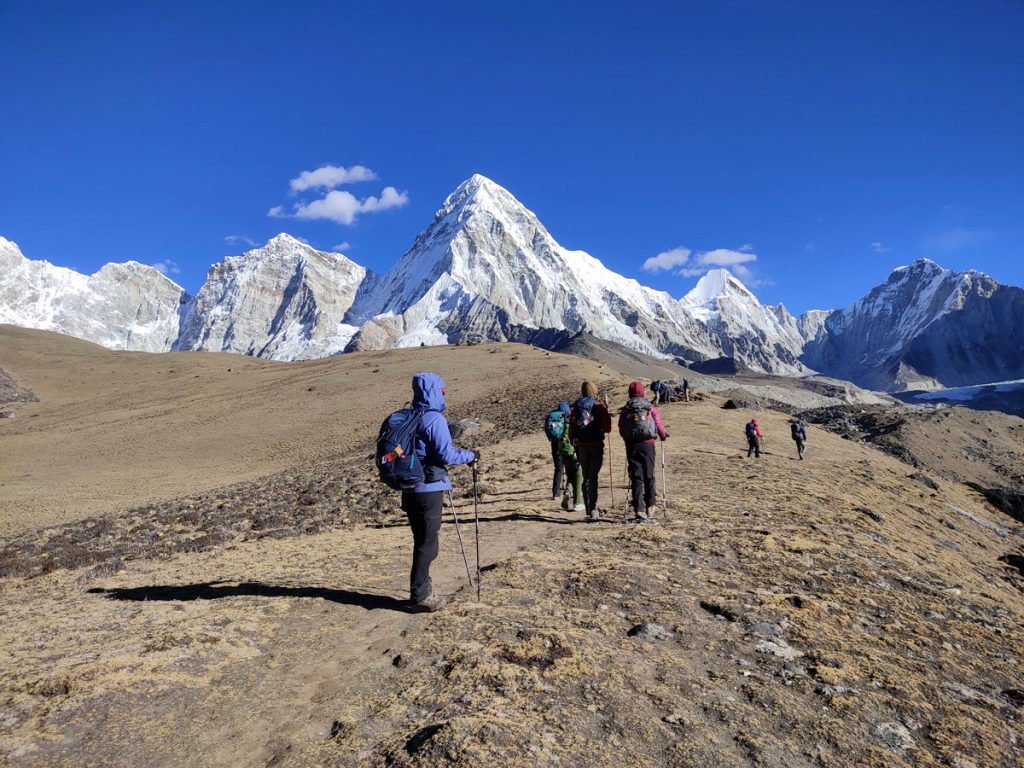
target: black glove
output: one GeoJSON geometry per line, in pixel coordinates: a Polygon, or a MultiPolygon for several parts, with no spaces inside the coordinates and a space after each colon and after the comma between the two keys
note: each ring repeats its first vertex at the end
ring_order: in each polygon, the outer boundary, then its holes
{"type": "Polygon", "coordinates": [[[479,463],[481,456],[480,452],[478,451],[472,451],[473,455],[473,459],[471,463],[475,464],[479,463]]]}
{"type": "Polygon", "coordinates": [[[668,435],[667,431],[661,439],[662,442],[666,441],[669,437],[669,433],[668,435]]]}

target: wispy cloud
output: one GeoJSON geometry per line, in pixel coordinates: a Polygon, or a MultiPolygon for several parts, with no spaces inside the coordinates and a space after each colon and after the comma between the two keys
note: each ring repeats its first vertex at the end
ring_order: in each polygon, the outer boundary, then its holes
{"type": "Polygon", "coordinates": [[[768,280],[756,276],[748,265],[756,261],[758,257],[751,244],[745,244],[735,249],[721,248],[694,253],[691,249],[681,246],[660,253],[647,259],[641,267],[644,271],[655,273],[663,271],[669,271],[681,277],[691,277],[700,276],[715,268],[726,268],[750,286],[771,284],[768,280]]]}
{"type": "Polygon", "coordinates": [[[282,206],[275,206],[268,211],[268,216],[275,218],[294,218],[304,220],[326,220],[346,225],[352,225],[360,214],[378,212],[407,205],[409,199],[407,193],[400,192],[395,188],[390,186],[384,188],[379,198],[372,195],[361,200],[346,190],[331,190],[323,198],[307,202],[301,202],[294,205],[290,213],[282,206]]]}
{"type": "Polygon", "coordinates": [[[641,268],[645,271],[655,273],[661,271],[665,271],[674,270],[688,262],[691,253],[690,249],[683,247],[678,247],[670,250],[661,252],[655,256],[646,259],[641,268]]]}
{"type": "Polygon", "coordinates": [[[351,244],[347,241],[337,244],[332,247],[332,250],[336,252],[343,253],[347,251],[351,248],[351,244]]]}
{"type": "Polygon", "coordinates": [[[154,269],[166,276],[173,275],[177,275],[181,273],[180,267],[176,262],[169,260],[163,260],[151,265],[154,269]]]}
{"type": "Polygon", "coordinates": [[[370,181],[377,179],[377,174],[367,167],[357,165],[347,168],[341,166],[325,165],[311,171],[303,171],[295,178],[290,181],[290,190],[295,193],[312,189],[320,189],[329,190],[334,189],[342,185],[370,181]]]}
{"type": "Polygon", "coordinates": [[[245,235],[229,235],[224,238],[225,245],[245,245],[251,247],[258,245],[253,239],[245,235]]]}
{"type": "Polygon", "coordinates": [[[814,253],[816,250],[816,244],[813,240],[805,243],[804,250],[808,253],[814,253]]]}
{"type": "Polygon", "coordinates": [[[975,230],[958,227],[940,232],[924,239],[922,245],[925,250],[932,255],[947,255],[971,248],[975,248],[983,244],[991,238],[993,233],[985,230],[975,230]]]}
{"type": "Polygon", "coordinates": [[[869,246],[871,250],[877,253],[887,253],[892,251],[892,247],[885,246],[879,241],[873,241],[869,246]]]}
{"type": "Polygon", "coordinates": [[[324,190],[323,196],[315,199],[307,199],[291,204],[290,208],[285,205],[275,205],[268,210],[267,215],[272,218],[291,218],[303,220],[325,220],[346,225],[352,225],[360,215],[379,212],[404,206],[409,202],[409,195],[391,186],[384,187],[379,196],[373,195],[359,197],[346,190],[336,189],[339,185],[375,180],[378,176],[368,168],[358,165],[347,168],[340,166],[326,165],[311,171],[304,171],[289,182],[290,193],[294,194],[316,190],[324,190]]]}

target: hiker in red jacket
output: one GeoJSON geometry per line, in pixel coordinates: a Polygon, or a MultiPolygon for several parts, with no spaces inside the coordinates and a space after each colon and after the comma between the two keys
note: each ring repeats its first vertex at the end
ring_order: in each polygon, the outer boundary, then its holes
{"type": "Polygon", "coordinates": [[[620,413],[617,428],[625,443],[635,522],[652,522],[656,511],[655,439],[665,440],[669,437],[665,431],[657,409],[645,396],[644,386],[640,381],[633,381],[628,388],[629,400],[620,413]]]}
{"type": "Polygon", "coordinates": [[[611,418],[606,406],[597,400],[597,387],[592,382],[583,382],[581,390],[581,396],[572,406],[569,419],[569,434],[570,440],[575,449],[583,479],[583,498],[588,520],[595,521],[600,519],[600,513],[597,506],[598,498],[599,473],[603,464],[605,435],[611,431],[611,418]]]}
{"type": "Polygon", "coordinates": [[[749,458],[752,454],[756,457],[760,457],[762,452],[762,439],[763,435],[761,431],[756,418],[754,418],[746,425],[745,429],[748,445],[748,450],[747,457],[749,458]]]}

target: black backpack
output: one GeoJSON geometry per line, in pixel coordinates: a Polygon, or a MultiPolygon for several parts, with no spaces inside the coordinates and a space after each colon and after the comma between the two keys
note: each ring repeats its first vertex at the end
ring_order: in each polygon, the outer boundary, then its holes
{"type": "Polygon", "coordinates": [[[748,422],[746,425],[746,434],[748,438],[756,438],[757,436],[756,428],[753,422],[748,422]]]}
{"type": "Polygon", "coordinates": [[[622,411],[624,418],[622,433],[624,440],[629,443],[642,442],[649,440],[657,436],[657,427],[651,409],[651,403],[644,398],[631,398],[622,411]]]}
{"type": "Polygon", "coordinates": [[[404,409],[393,413],[382,423],[378,438],[375,456],[380,479],[394,490],[411,490],[425,482],[425,471],[421,462],[417,460],[414,449],[416,434],[424,412],[419,410],[404,409]]]}
{"type": "Polygon", "coordinates": [[[570,422],[572,426],[572,435],[575,442],[594,442],[603,440],[603,433],[600,426],[594,418],[593,411],[596,404],[594,399],[590,397],[583,397],[576,401],[570,412],[570,422]]]}

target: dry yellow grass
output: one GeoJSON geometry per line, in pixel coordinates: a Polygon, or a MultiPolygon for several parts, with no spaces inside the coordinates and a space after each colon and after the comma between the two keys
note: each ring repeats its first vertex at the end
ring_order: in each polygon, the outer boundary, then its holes
{"type": "MultiPolygon", "coordinates": [[[[614,482],[618,505],[596,526],[550,503],[547,442],[538,431],[507,439],[498,428],[486,434],[482,535],[485,571],[482,602],[465,585],[465,572],[449,517],[434,582],[457,600],[441,615],[411,615],[401,611],[407,577],[409,532],[394,515],[377,527],[337,522],[305,534],[231,539],[204,549],[0,580],[0,753],[10,765],[285,766],[623,766],[1019,766],[1024,757],[1018,732],[1024,655],[1024,579],[1004,556],[1021,552],[1021,533],[973,492],[948,482],[935,492],[908,477],[912,469],[870,448],[812,429],[807,461],[797,462],[783,414],[762,412],[770,455],[746,460],[741,427],[750,414],[722,410],[713,400],[666,406],[669,493],[660,527],[623,526],[622,450],[617,440],[602,479],[614,482]],[[649,641],[627,635],[632,626],[655,621],[671,635],[649,641]]],[[[478,392],[459,405],[498,421],[503,411],[536,410],[541,365],[573,381],[585,375],[614,382],[619,403],[627,377],[581,362],[509,345],[493,355],[485,349],[429,351],[462,361],[450,374],[453,393],[478,392]],[[473,371],[476,361],[516,354],[525,366],[473,371]]],[[[373,423],[317,458],[326,468],[347,466],[346,446],[369,439],[373,423]]],[[[426,351],[397,352],[401,372],[424,366],[426,351]]],[[[113,484],[137,470],[101,466],[113,484]]],[[[110,530],[127,532],[138,520],[129,512],[110,530]]],[[[467,472],[455,471],[458,490],[467,488],[467,472]]],[[[46,398],[43,376],[28,384],[46,398]]],[[[457,494],[465,526],[470,502],[457,494]]],[[[195,505],[214,504],[216,497],[196,496],[195,505]]]]}

